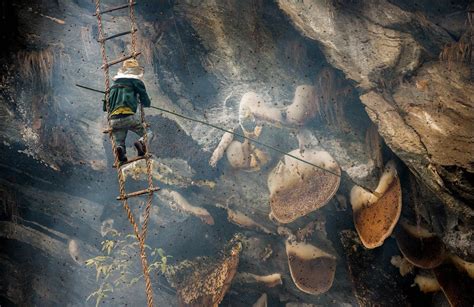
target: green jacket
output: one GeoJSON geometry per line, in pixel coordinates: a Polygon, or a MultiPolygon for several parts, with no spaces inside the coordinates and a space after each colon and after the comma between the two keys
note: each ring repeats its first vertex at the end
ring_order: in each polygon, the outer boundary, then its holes
{"type": "MultiPolygon", "coordinates": [[[[115,110],[120,107],[128,107],[135,113],[136,113],[138,102],[139,102],[145,107],[149,107],[151,104],[149,97],[146,91],[144,83],[141,80],[129,78],[120,78],[115,81],[113,85],[110,89],[109,102],[110,110],[109,108],[109,113],[111,113],[115,110]]],[[[104,99],[103,107],[103,111],[107,112],[106,103],[104,99]]]]}

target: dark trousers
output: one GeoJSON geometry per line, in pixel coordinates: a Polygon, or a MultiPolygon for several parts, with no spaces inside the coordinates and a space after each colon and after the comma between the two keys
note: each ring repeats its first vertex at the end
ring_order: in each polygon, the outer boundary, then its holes
{"type": "Polygon", "coordinates": [[[149,141],[152,137],[152,132],[149,130],[144,128],[141,122],[140,118],[138,114],[134,114],[123,117],[115,118],[110,118],[110,124],[112,131],[112,137],[114,138],[116,145],[122,147],[126,152],[126,145],[125,143],[128,131],[132,131],[140,137],[141,142],[146,132],[149,141]]]}

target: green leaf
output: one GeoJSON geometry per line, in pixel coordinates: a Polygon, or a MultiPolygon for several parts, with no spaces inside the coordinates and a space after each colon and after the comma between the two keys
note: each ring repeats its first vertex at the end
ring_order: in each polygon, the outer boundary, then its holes
{"type": "Polygon", "coordinates": [[[90,266],[94,264],[95,264],[95,262],[94,258],[90,259],[89,259],[85,261],[86,266],[90,266]]]}
{"type": "Polygon", "coordinates": [[[165,257],[165,254],[163,249],[162,248],[158,248],[157,251],[160,257],[163,257],[161,258],[165,257]]]}
{"type": "Polygon", "coordinates": [[[136,277],[134,278],[130,281],[129,286],[131,286],[139,281],[140,277],[136,277]]]}
{"type": "Polygon", "coordinates": [[[101,268],[100,266],[97,270],[96,277],[96,282],[98,282],[101,270],[101,268]]]}
{"type": "Polygon", "coordinates": [[[93,292],[87,297],[86,301],[88,301],[93,297],[97,295],[98,295],[99,291],[98,293],[99,290],[93,292]]]}

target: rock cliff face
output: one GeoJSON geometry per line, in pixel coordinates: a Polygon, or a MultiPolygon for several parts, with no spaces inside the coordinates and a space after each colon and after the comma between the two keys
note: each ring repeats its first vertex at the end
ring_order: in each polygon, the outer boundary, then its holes
{"type": "MultiPolygon", "coordinates": [[[[424,7],[414,8],[399,6],[389,1],[377,1],[373,2],[353,1],[347,5],[334,1],[279,1],[280,6],[304,35],[320,42],[329,62],[344,72],[347,77],[355,81],[361,92],[360,98],[370,118],[378,127],[380,133],[389,147],[398,155],[423,182],[429,186],[446,205],[463,219],[471,220],[473,215],[472,200],[472,185],[468,183],[472,178],[472,158],[465,154],[473,151],[473,103],[471,66],[464,63],[445,63],[437,59],[445,46],[455,43],[465,33],[456,33],[457,28],[436,23],[444,16],[457,14],[455,5],[449,7],[441,4],[439,9],[423,13],[424,7]]],[[[467,23],[465,31],[470,32],[471,25],[467,23]]]]}
{"type": "MultiPolygon", "coordinates": [[[[334,280],[329,291],[318,295],[305,294],[293,284],[279,224],[268,216],[271,210],[267,182],[268,174],[283,172],[280,152],[255,145],[266,154],[266,163],[252,172],[232,168],[224,156],[213,168],[208,161],[223,135],[221,131],[150,109],[146,116],[156,137],[150,146],[161,166],[156,173],[164,192],[156,197],[148,241],[151,247],[161,247],[173,262],[217,254],[236,232],[244,232],[237,277],[281,274],[284,283],[272,288],[258,279],[234,282],[222,303],[249,307],[266,291],[270,306],[293,306],[300,303],[327,305],[357,304],[384,304],[393,295],[400,304],[431,302],[431,295],[421,295],[410,287],[414,276],[401,277],[389,258],[400,254],[392,237],[375,250],[364,249],[356,235],[349,200],[350,189],[357,184],[374,191],[386,161],[396,159],[403,197],[402,218],[422,225],[441,238],[449,252],[474,263],[474,101],[472,45],[472,13],[468,1],[394,1],[283,0],[181,1],[143,0],[136,5],[140,62],[145,68],[145,82],[153,104],[229,129],[239,128],[239,104],[245,93],[257,92],[267,110],[259,140],[284,152],[324,151],[341,167],[341,184],[334,198],[321,208],[284,226],[300,240],[318,247],[331,244],[331,258],[337,262],[334,280]],[[296,89],[305,84],[316,92],[310,114],[300,123],[288,125],[286,110],[299,105],[296,89]],[[365,277],[372,262],[377,266],[374,274],[387,282],[374,287],[365,277]],[[319,227],[307,227],[316,220],[319,227]]],[[[94,3],[86,0],[12,1],[2,5],[1,36],[4,43],[0,65],[3,71],[0,86],[0,265],[0,305],[92,305],[97,296],[85,301],[101,284],[93,267],[84,265],[86,260],[103,254],[101,242],[111,239],[104,224],[125,235],[132,231],[116,199],[118,191],[110,144],[103,132],[106,118],[101,111],[102,95],[75,87],[76,83],[103,90],[94,3]]],[[[104,304],[126,303],[134,305],[146,304],[142,289],[141,281],[101,298],[104,304]]],[[[159,273],[152,276],[157,305],[176,306],[175,293],[159,273]]],[[[127,11],[104,15],[105,32],[110,35],[129,29],[127,11]]],[[[107,42],[111,60],[128,51],[131,44],[126,36],[107,42]]],[[[132,181],[126,188],[131,191],[143,187],[145,181],[132,181]]],[[[103,8],[118,5],[113,0],[102,1],[103,8]]],[[[298,183],[305,192],[306,177],[298,183]]],[[[137,257],[131,270],[140,268],[137,257]]]]}

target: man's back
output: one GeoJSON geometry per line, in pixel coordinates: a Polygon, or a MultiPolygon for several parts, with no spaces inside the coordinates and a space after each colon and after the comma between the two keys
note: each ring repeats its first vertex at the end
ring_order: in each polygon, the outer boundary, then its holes
{"type": "MultiPolygon", "coordinates": [[[[135,78],[120,78],[115,80],[114,84],[111,88],[109,98],[109,105],[110,109],[109,112],[111,115],[122,114],[132,114],[136,113],[138,102],[142,103],[144,107],[150,107],[150,100],[146,91],[144,83],[140,80],[135,78]]],[[[105,104],[103,110],[106,111],[105,104]]]]}

